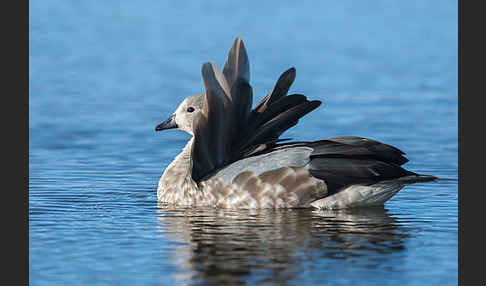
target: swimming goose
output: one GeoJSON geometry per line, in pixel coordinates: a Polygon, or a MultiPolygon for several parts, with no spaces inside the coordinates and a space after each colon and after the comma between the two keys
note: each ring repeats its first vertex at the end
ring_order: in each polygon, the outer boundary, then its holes
{"type": "Polygon", "coordinates": [[[400,149],[371,139],[352,136],[337,137],[311,142],[282,142],[288,139],[279,139],[282,133],[297,124],[299,119],[319,106],[321,102],[317,100],[309,100],[302,94],[287,94],[296,76],[296,68],[290,68],[281,75],[273,89],[255,108],[251,109],[253,93],[250,83],[250,73],[248,57],[242,39],[238,37],[230,50],[223,70],[210,61],[202,65],[202,77],[205,93],[190,96],[184,100],[167,120],[156,126],[155,130],[178,129],[188,132],[192,137],[183,149],[167,167],[159,181],[157,191],[158,201],[181,206],[198,206],[222,208],[309,208],[336,209],[382,205],[406,185],[437,180],[434,176],[417,174],[400,167],[408,161],[400,149]]]}

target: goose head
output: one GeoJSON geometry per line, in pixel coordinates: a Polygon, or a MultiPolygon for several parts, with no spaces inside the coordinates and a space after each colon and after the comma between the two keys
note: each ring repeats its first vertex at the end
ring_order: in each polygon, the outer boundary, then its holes
{"type": "Polygon", "coordinates": [[[182,102],[175,111],[168,119],[156,126],[155,130],[159,131],[171,129],[177,129],[182,130],[194,136],[194,128],[200,118],[203,111],[204,103],[204,94],[197,94],[186,98],[182,102]]]}

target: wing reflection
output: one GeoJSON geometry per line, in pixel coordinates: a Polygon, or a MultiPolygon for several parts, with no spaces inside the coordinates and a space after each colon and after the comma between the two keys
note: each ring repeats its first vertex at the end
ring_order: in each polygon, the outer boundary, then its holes
{"type": "Polygon", "coordinates": [[[303,209],[285,210],[236,210],[173,208],[168,208],[164,205],[159,205],[158,214],[160,228],[176,245],[174,261],[182,268],[187,271],[179,276],[182,281],[217,283],[244,284],[250,276],[260,282],[271,281],[285,284],[300,274],[306,263],[331,264],[336,261],[363,257],[362,261],[371,257],[370,268],[386,262],[388,255],[381,255],[404,250],[404,242],[408,237],[406,229],[393,219],[384,208],[372,208],[356,210],[328,211],[303,209]]]}

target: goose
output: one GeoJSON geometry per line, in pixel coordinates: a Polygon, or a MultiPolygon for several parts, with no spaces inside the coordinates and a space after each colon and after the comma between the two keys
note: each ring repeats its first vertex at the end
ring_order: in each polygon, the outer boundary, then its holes
{"type": "Polygon", "coordinates": [[[253,92],[250,83],[250,72],[248,56],[242,40],[239,36],[231,48],[222,71],[213,61],[204,63],[201,70],[204,93],[186,97],[169,118],[156,126],[155,131],[177,129],[187,132],[192,136],[183,149],[167,167],[158,182],[157,191],[158,202],[179,206],[239,209],[297,208],[340,209],[382,205],[404,187],[411,184],[438,180],[436,176],[413,173],[400,166],[409,161],[398,148],[367,138],[352,136],[335,137],[311,142],[293,142],[280,138],[281,134],[298,123],[299,119],[320,106],[321,100],[309,100],[303,94],[287,94],[297,72],[293,66],[282,74],[271,91],[252,109],[253,92]]]}

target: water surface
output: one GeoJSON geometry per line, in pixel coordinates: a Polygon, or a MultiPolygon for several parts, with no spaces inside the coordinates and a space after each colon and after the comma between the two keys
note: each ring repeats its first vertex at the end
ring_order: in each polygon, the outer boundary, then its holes
{"type": "Polygon", "coordinates": [[[217,282],[256,285],[456,285],[458,277],[457,151],[457,3],[453,1],[375,1],[371,3],[315,1],[266,1],[262,3],[165,1],[77,1],[31,0],[29,11],[29,277],[31,285],[144,285],[211,284],[217,282]],[[380,208],[342,211],[294,210],[249,211],[173,208],[156,203],[156,186],[161,173],[189,139],[189,135],[174,130],[156,134],[154,127],[169,116],[184,97],[202,91],[201,64],[211,60],[223,66],[229,48],[238,34],[243,37],[250,59],[254,97],[257,101],[271,90],[280,73],[292,66],[297,68],[297,78],[290,90],[324,102],[283,136],[301,140],[311,140],[346,135],[369,137],[395,146],[406,152],[410,162],[404,166],[415,172],[432,174],[453,180],[408,186],[380,208]]]}

